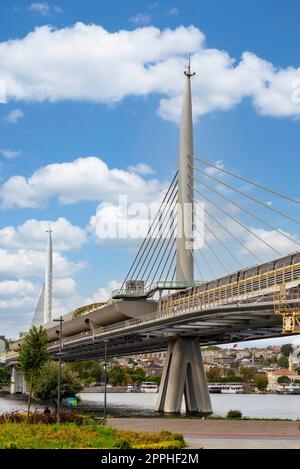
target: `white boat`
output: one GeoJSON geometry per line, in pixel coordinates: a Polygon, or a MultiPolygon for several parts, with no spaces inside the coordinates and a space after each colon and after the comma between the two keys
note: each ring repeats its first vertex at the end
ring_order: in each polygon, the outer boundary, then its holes
{"type": "Polygon", "coordinates": [[[291,384],[282,383],[277,386],[277,388],[276,392],[279,394],[286,394],[299,395],[300,393],[300,384],[298,383],[289,383],[291,384]]]}
{"type": "Polygon", "coordinates": [[[210,393],[227,394],[240,394],[244,393],[244,385],[241,383],[209,383],[208,385],[209,391],[210,393]]]}
{"type": "Polygon", "coordinates": [[[244,393],[244,385],[239,383],[224,383],[222,388],[221,391],[222,394],[240,394],[244,393]]]}
{"type": "Polygon", "coordinates": [[[148,381],[149,382],[144,382],[142,383],[140,388],[141,392],[148,393],[157,393],[158,391],[158,387],[157,383],[148,381]]]}

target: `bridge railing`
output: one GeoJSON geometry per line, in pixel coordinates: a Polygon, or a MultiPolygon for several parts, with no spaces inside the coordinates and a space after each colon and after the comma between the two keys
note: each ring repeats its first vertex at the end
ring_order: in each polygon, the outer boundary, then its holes
{"type": "Polygon", "coordinates": [[[195,308],[202,310],[214,306],[220,306],[226,304],[231,304],[236,302],[247,301],[256,297],[267,294],[273,294],[282,284],[286,285],[296,283],[300,284],[300,264],[295,264],[250,277],[242,280],[220,286],[204,291],[198,290],[202,287],[195,287],[182,293],[172,295],[165,299],[161,300],[159,307],[161,314],[167,314],[171,311],[188,311],[195,308]]]}

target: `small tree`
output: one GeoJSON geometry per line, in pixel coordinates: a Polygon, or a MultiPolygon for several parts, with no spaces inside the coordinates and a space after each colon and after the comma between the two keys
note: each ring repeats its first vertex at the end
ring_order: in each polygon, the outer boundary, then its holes
{"type": "MultiPolygon", "coordinates": [[[[57,385],[58,363],[53,361],[48,361],[41,369],[37,380],[34,385],[34,392],[35,396],[43,400],[51,400],[57,407],[57,385]]],[[[77,373],[73,372],[68,364],[66,364],[62,367],[61,382],[61,399],[75,396],[83,388],[77,373]]]]}
{"type": "Polygon", "coordinates": [[[32,398],[33,387],[39,375],[41,369],[49,359],[49,355],[47,351],[47,333],[43,327],[36,328],[38,327],[33,326],[25,337],[25,341],[20,350],[18,366],[21,373],[24,377],[29,390],[27,414],[29,416],[32,398]]]}
{"type": "Polygon", "coordinates": [[[289,363],[288,358],[287,358],[283,356],[281,357],[277,360],[277,364],[282,368],[288,369],[287,368],[289,367],[289,363]]]}
{"type": "Polygon", "coordinates": [[[220,382],[222,378],[221,372],[219,368],[215,367],[214,368],[210,368],[206,373],[206,375],[208,382],[217,383],[215,382],[220,382]]]}
{"type": "Polygon", "coordinates": [[[1,366],[0,367],[0,390],[1,390],[6,386],[9,384],[9,374],[7,369],[1,366]]]}
{"type": "Polygon", "coordinates": [[[280,376],[277,381],[278,384],[287,384],[291,383],[291,379],[287,376],[280,376]]]}
{"type": "Polygon", "coordinates": [[[289,357],[290,354],[293,353],[293,346],[290,344],[284,344],[283,346],[282,344],[281,350],[281,354],[285,357],[289,357]]]}
{"type": "Polygon", "coordinates": [[[266,375],[262,375],[258,374],[254,376],[254,381],[256,385],[257,388],[262,391],[266,389],[268,385],[268,379],[266,375]]]}
{"type": "Polygon", "coordinates": [[[138,368],[132,369],[129,372],[129,373],[133,382],[136,383],[140,384],[146,380],[146,373],[144,369],[140,367],[136,367],[138,368]]]}

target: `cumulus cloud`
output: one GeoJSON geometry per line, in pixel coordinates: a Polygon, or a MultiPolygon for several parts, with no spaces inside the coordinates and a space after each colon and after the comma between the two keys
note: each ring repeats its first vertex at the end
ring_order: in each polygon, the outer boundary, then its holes
{"type": "MultiPolygon", "coordinates": [[[[279,252],[284,255],[293,252],[297,250],[297,245],[290,240],[279,234],[278,232],[270,230],[266,230],[259,228],[251,228],[252,232],[253,232],[261,239],[270,245],[279,252]]],[[[249,234],[245,239],[245,246],[247,247],[257,255],[263,258],[270,256],[276,256],[268,246],[261,242],[254,236],[249,234]]],[[[291,234],[285,231],[282,231],[283,234],[287,235],[300,244],[300,240],[296,234],[291,234]]]]}
{"type": "Polygon", "coordinates": [[[70,27],[58,29],[48,26],[39,27],[23,38],[0,43],[0,75],[5,82],[7,99],[33,101],[85,100],[107,104],[116,103],[129,96],[144,96],[155,93],[160,96],[159,113],[163,118],[177,122],[179,118],[183,85],[183,70],[190,52],[192,63],[196,76],[193,80],[194,117],[220,110],[227,111],[249,97],[257,111],[262,115],[300,117],[300,101],[295,99],[295,85],[300,79],[300,68],[292,67],[280,68],[248,51],[244,52],[240,58],[233,58],[224,50],[212,49],[207,46],[202,31],[193,26],[161,30],[152,26],[140,27],[130,31],[126,30],[110,32],[95,24],[77,23],[70,27]]]}
{"type": "Polygon", "coordinates": [[[142,163],[140,163],[134,166],[129,166],[128,170],[131,172],[134,172],[143,176],[150,175],[154,174],[155,172],[153,168],[152,169],[149,165],[142,163]]]}
{"type": "Polygon", "coordinates": [[[39,286],[35,285],[31,282],[23,279],[16,280],[10,280],[0,281],[0,297],[3,301],[4,298],[21,298],[29,296],[31,297],[35,297],[38,295],[40,288],[39,286]]]}
{"type": "Polygon", "coordinates": [[[62,13],[63,11],[59,6],[46,3],[47,2],[33,2],[28,6],[28,10],[36,12],[40,14],[45,17],[50,17],[58,13],[62,13]]]}
{"type": "Polygon", "coordinates": [[[22,151],[18,151],[7,149],[0,149],[0,155],[7,159],[12,159],[17,157],[23,155],[23,153],[22,151]]]}
{"type": "Polygon", "coordinates": [[[5,120],[9,123],[13,124],[17,124],[24,116],[24,112],[20,109],[15,109],[11,111],[10,111],[8,115],[5,118],[5,120]]]}
{"type": "MultiPolygon", "coordinates": [[[[33,219],[29,219],[23,224],[17,227],[9,226],[0,229],[0,248],[9,249],[19,249],[26,248],[45,251],[47,236],[46,232],[49,228],[49,221],[40,221],[33,219]]],[[[51,222],[51,229],[53,233],[53,249],[57,251],[68,251],[80,248],[86,241],[86,235],[85,230],[73,225],[62,216],[55,221],[51,222]]]]}
{"type": "Polygon", "coordinates": [[[121,287],[121,282],[115,281],[117,280],[111,280],[106,287],[100,288],[91,296],[86,298],[83,303],[87,305],[90,304],[106,301],[111,298],[111,294],[113,290],[118,289],[121,287]]]}
{"type": "Polygon", "coordinates": [[[44,204],[53,197],[57,197],[60,203],[67,204],[82,201],[115,201],[119,194],[127,195],[130,201],[148,201],[153,199],[155,194],[161,190],[162,186],[160,182],[154,179],[145,180],[136,173],[120,169],[110,169],[104,161],[96,157],[78,158],[70,163],[58,163],[45,166],[33,173],[31,177],[13,176],[5,182],[0,190],[0,197],[2,208],[23,207],[38,207],[44,204]]]}
{"type": "Polygon", "coordinates": [[[139,13],[134,16],[130,18],[130,21],[135,24],[138,25],[145,25],[149,24],[152,20],[152,15],[151,15],[148,13],[139,13]]]}
{"type": "MultiPolygon", "coordinates": [[[[45,252],[26,249],[9,250],[7,249],[0,249],[0,278],[12,279],[42,277],[45,269],[45,252]]],[[[55,275],[58,278],[62,278],[71,276],[76,273],[86,265],[81,262],[72,262],[58,252],[54,252],[53,256],[53,260],[55,275]]]]}
{"type": "Polygon", "coordinates": [[[178,16],[180,12],[179,8],[175,7],[172,7],[172,8],[168,10],[168,14],[172,16],[178,16]]]}

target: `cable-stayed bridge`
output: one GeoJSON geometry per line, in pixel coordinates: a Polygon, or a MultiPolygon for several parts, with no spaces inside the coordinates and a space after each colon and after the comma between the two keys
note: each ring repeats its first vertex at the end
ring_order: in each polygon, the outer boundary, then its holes
{"type": "MultiPolygon", "coordinates": [[[[294,212],[299,208],[300,202],[293,198],[249,180],[226,169],[220,164],[213,164],[195,155],[193,145],[191,78],[190,64],[185,73],[185,85],[181,120],[178,170],[164,196],[159,209],[136,255],[120,289],[114,292],[110,301],[82,307],[63,318],[63,360],[72,361],[103,357],[105,342],[109,357],[152,351],[168,350],[157,406],[157,411],[172,413],[180,412],[183,394],[188,411],[208,415],[212,410],[201,355],[200,345],[227,343],[278,336],[300,332],[300,242],[294,232],[300,223],[294,212]],[[264,261],[266,255],[273,260],[264,261]],[[257,190],[254,195],[250,188],[257,190]]],[[[52,303],[52,241],[49,227],[49,235],[45,281],[32,324],[45,324],[49,340],[49,351],[55,356],[59,352],[58,327],[51,321],[52,303]]],[[[12,351],[7,357],[7,363],[14,364],[23,339],[12,343],[12,351]]]]}

